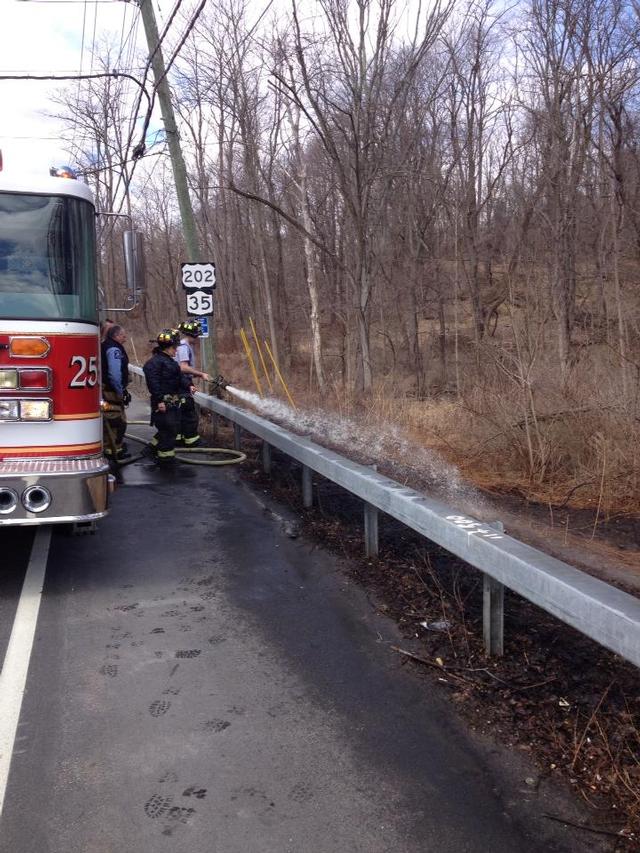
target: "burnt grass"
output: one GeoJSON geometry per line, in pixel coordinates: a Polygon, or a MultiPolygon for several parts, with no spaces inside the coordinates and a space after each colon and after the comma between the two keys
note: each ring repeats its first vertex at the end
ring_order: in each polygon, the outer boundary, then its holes
{"type": "MultiPolygon", "coordinates": [[[[438,684],[474,730],[487,734],[506,746],[528,753],[537,765],[540,779],[553,774],[565,780],[585,802],[590,817],[584,828],[611,836],[616,850],[640,849],[640,675],[635,667],[508,590],[505,591],[505,657],[488,658],[482,643],[482,574],[381,512],[379,520],[379,557],[374,559],[363,556],[363,503],[333,483],[313,474],[314,509],[304,510],[301,495],[301,465],[272,448],[272,474],[263,474],[260,457],[261,441],[244,434],[243,449],[249,458],[239,470],[243,479],[264,490],[297,514],[301,532],[344,558],[347,573],[367,590],[375,607],[395,620],[406,640],[396,653],[410,666],[418,667],[431,686],[438,684]]],[[[221,426],[221,443],[231,445],[232,431],[221,426]]]]}

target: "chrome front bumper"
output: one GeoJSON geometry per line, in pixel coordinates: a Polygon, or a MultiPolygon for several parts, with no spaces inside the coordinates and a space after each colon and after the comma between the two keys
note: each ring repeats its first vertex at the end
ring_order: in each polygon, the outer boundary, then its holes
{"type": "Polygon", "coordinates": [[[84,522],[96,520],[106,515],[108,509],[109,477],[109,466],[104,458],[73,460],[48,460],[42,459],[20,460],[16,459],[0,461],[0,497],[5,489],[12,490],[17,496],[17,503],[12,509],[0,508],[0,526],[84,522]],[[47,508],[39,512],[28,511],[23,505],[22,498],[28,487],[41,487],[50,493],[51,501],[47,508]]]}

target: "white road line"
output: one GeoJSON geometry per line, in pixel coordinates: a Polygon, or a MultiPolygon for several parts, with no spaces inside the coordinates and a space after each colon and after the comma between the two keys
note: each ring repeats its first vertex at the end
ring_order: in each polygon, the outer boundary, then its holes
{"type": "Polygon", "coordinates": [[[0,817],[2,813],[13,750],[20,714],[39,611],[51,537],[51,529],[48,525],[38,528],[35,535],[30,557],[0,677],[0,817]]]}

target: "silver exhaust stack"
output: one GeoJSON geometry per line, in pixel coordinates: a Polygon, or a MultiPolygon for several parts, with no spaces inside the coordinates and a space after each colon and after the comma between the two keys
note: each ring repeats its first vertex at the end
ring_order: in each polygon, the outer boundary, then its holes
{"type": "Polygon", "coordinates": [[[0,515],[6,515],[12,513],[18,504],[18,495],[16,491],[10,488],[0,488],[0,515]]]}
{"type": "Polygon", "coordinates": [[[37,513],[43,512],[50,506],[52,498],[51,494],[47,488],[43,486],[34,485],[26,488],[22,495],[22,503],[25,509],[30,512],[37,513]]]}

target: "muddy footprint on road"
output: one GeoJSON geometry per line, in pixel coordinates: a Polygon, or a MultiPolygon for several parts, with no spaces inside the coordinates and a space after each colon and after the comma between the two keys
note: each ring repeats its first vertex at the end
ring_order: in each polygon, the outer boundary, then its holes
{"type": "Polygon", "coordinates": [[[223,731],[231,725],[229,721],[217,719],[213,720],[205,721],[204,727],[205,732],[211,732],[218,733],[223,731]]]}
{"type": "Polygon", "coordinates": [[[144,807],[145,814],[152,819],[156,819],[165,816],[168,812],[174,799],[169,796],[163,796],[159,794],[153,794],[145,804],[144,807]]]}
{"type": "Polygon", "coordinates": [[[162,716],[167,713],[171,706],[170,700],[165,700],[162,699],[153,701],[148,709],[151,716],[156,717],[156,718],[162,716]]]}

